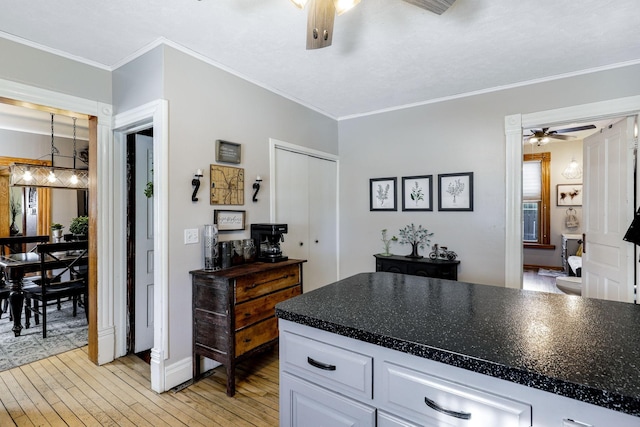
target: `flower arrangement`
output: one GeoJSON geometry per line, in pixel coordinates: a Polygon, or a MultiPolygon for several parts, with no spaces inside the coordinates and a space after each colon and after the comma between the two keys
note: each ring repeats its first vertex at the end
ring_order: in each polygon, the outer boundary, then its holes
{"type": "Polygon", "coordinates": [[[382,232],[382,239],[381,239],[384,245],[384,252],[380,255],[386,256],[390,256],[391,254],[389,250],[390,249],[390,245],[392,241],[394,242],[398,240],[397,236],[393,236],[390,238],[387,237],[387,229],[383,229],[382,232]]]}
{"type": "Polygon", "coordinates": [[[399,230],[399,235],[400,237],[399,244],[412,244],[412,253],[406,257],[415,258],[419,258],[423,257],[418,254],[418,248],[423,249],[430,242],[430,238],[435,233],[429,233],[429,231],[421,225],[417,227],[412,223],[399,230]]]}

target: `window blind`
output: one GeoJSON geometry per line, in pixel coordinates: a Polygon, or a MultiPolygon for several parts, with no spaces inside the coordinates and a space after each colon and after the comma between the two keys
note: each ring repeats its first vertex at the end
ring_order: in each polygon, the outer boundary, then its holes
{"type": "Polygon", "coordinates": [[[540,159],[535,161],[527,161],[523,163],[523,201],[541,201],[542,195],[542,186],[541,163],[540,159]]]}

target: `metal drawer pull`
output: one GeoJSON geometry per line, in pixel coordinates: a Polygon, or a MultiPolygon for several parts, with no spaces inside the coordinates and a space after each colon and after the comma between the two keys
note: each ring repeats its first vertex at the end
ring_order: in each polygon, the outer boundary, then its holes
{"type": "Polygon", "coordinates": [[[465,420],[471,419],[471,413],[462,412],[458,412],[446,409],[437,404],[436,402],[426,397],[425,396],[425,401],[426,405],[435,410],[446,415],[457,418],[465,420]]]}
{"type": "Polygon", "coordinates": [[[336,366],[316,361],[310,357],[308,357],[307,360],[309,364],[317,368],[324,370],[330,371],[334,371],[336,370],[336,366]]]}

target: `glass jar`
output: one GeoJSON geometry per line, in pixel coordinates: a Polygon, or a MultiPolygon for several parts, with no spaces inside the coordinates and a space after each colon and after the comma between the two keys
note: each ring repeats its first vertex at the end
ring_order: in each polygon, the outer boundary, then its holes
{"type": "Polygon", "coordinates": [[[243,242],[243,255],[245,263],[249,263],[255,261],[256,250],[253,239],[244,239],[243,242]]]}
{"type": "Polygon", "coordinates": [[[240,265],[244,263],[243,246],[243,241],[241,240],[233,240],[232,243],[233,247],[232,252],[232,265],[240,265]]]}

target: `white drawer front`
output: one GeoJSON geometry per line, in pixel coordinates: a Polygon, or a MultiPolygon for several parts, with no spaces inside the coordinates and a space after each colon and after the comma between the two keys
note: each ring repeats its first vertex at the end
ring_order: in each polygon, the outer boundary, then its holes
{"type": "Polygon", "coordinates": [[[436,420],[450,426],[485,427],[489,426],[512,427],[531,427],[531,405],[526,404],[472,388],[384,361],[381,396],[382,405],[392,413],[405,416],[411,419],[426,421],[436,420]]]}
{"type": "Polygon", "coordinates": [[[311,381],[325,386],[333,390],[340,390],[346,393],[368,399],[372,399],[372,358],[358,353],[310,339],[285,331],[280,338],[280,369],[297,375],[311,381]]]}

